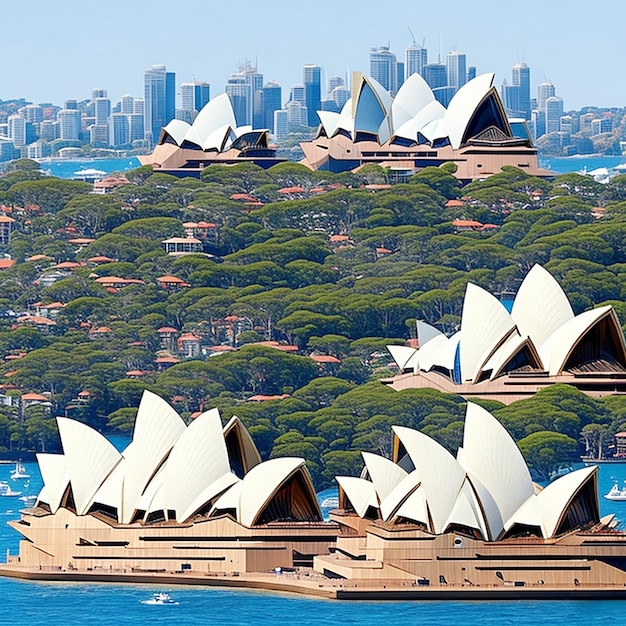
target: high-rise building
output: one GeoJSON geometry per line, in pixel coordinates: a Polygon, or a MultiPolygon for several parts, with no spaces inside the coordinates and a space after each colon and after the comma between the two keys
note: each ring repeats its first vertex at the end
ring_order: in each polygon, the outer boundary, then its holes
{"type": "Polygon", "coordinates": [[[256,67],[251,66],[247,60],[245,64],[241,67],[239,72],[232,74],[227,80],[225,92],[229,95],[235,116],[238,125],[253,125],[255,121],[259,124],[263,118],[263,113],[254,107],[262,106],[263,100],[262,96],[258,96],[257,91],[262,93],[263,85],[263,75],[257,72],[256,67]]]}
{"type": "Polygon", "coordinates": [[[328,91],[329,95],[336,87],[345,87],[345,81],[341,76],[335,75],[328,80],[328,91]]]}
{"type": "Polygon", "coordinates": [[[98,125],[104,125],[108,124],[108,119],[111,113],[111,105],[110,100],[106,97],[98,97],[94,99],[93,98],[95,123],[98,125]]]}
{"type": "Polygon", "coordinates": [[[288,136],[289,132],[289,125],[288,114],[286,110],[282,109],[274,112],[274,135],[277,140],[283,140],[288,136]]]}
{"type": "Polygon", "coordinates": [[[428,64],[428,53],[427,49],[415,43],[406,48],[405,55],[405,77],[407,78],[413,74],[417,73],[423,76],[424,67],[428,64]]]}
{"type": "Polygon", "coordinates": [[[44,121],[44,112],[43,108],[39,105],[33,104],[29,104],[24,107],[24,116],[27,121],[37,123],[44,121]]]}
{"type": "Polygon", "coordinates": [[[370,63],[370,76],[378,82],[388,91],[394,96],[399,87],[398,82],[398,64],[395,55],[390,51],[389,47],[383,46],[378,48],[372,48],[369,55],[370,63]]]}
{"type": "Polygon", "coordinates": [[[556,95],[555,88],[550,82],[544,82],[539,85],[538,89],[537,108],[540,112],[545,113],[547,99],[556,95]]]}
{"type": "Polygon", "coordinates": [[[306,102],[304,85],[298,84],[292,86],[290,92],[290,101],[294,101],[299,102],[303,104],[306,102]]]}
{"type": "Polygon", "coordinates": [[[9,116],[7,120],[8,124],[8,136],[11,140],[14,146],[18,147],[25,146],[27,142],[26,139],[26,119],[17,113],[9,116]]]}
{"type": "Polygon", "coordinates": [[[110,118],[110,129],[109,144],[113,147],[119,147],[130,143],[130,133],[129,114],[121,112],[112,114],[110,118]]]}
{"type": "Polygon", "coordinates": [[[206,81],[194,81],[182,83],[180,86],[181,102],[181,109],[199,112],[210,100],[210,85],[206,81]]]}
{"type": "Polygon", "coordinates": [[[266,83],[263,88],[264,100],[264,122],[263,126],[268,129],[273,135],[275,128],[274,124],[275,120],[274,112],[280,110],[282,107],[282,89],[279,83],[271,81],[266,83]]]}
{"type": "Polygon", "coordinates": [[[153,65],[146,70],[144,75],[145,117],[145,137],[150,145],[154,145],[158,140],[162,129],[175,115],[175,99],[176,95],[175,82],[175,76],[174,72],[168,72],[165,65],[153,65]]]}
{"type": "Polygon", "coordinates": [[[132,114],[134,111],[134,100],[135,100],[131,94],[126,94],[121,97],[120,102],[120,108],[119,112],[125,114],[132,114]]]}
{"type": "Polygon", "coordinates": [[[563,115],[563,99],[557,96],[551,96],[546,99],[545,104],[545,133],[560,132],[560,122],[563,115]]]}
{"type": "Polygon", "coordinates": [[[57,119],[59,127],[58,135],[60,139],[77,141],[80,137],[81,127],[81,113],[76,109],[66,108],[61,110],[57,114],[57,119]]]}
{"type": "Polygon", "coordinates": [[[433,89],[444,87],[448,85],[446,65],[439,63],[431,63],[423,67],[423,76],[428,85],[433,89]]]}
{"type": "Polygon", "coordinates": [[[466,83],[467,77],[466,56],[464,53],[457,51],[452,51],[447,56],[446,60],[447,82],[447,86],[453,87],[457,90],[466,83]]]}
{"type": "Polygon", "coordinates": [[[321,67],[317,65],[308,64],[303,66],[303,81],[305,92],[305,104],[307,108],[307,125],[310,127],[316,127],[319,123],[319,119],[317,115],[317,111],[321,110],[321,67]]]}
{"type": "Polygon", "coordinates": [[[505,108],[506,112],[509,117],[518,117],[522,116],[522,111],[520,99],[520,90],[519,86],[513,85],[509,85],[506,80],[504,80],[501,87],[500,92],[502,99],[503,105],[505,108]]]}
{"type": "Polygon", "coordinates": [[[512,71],[512,85],[519,87],[519,108],[524,114],[525,119],[530,119],[531,103],[531,88],[530,69],[523,61],[513,66],[512,71]]]}

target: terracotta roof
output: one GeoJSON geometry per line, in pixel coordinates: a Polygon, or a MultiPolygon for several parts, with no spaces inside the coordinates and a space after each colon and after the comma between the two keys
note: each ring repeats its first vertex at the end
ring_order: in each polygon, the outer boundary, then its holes
{"type": "Polygon", "coordinates": [[[252,396],[248,398],[248,401],[255,401],[259,402],[277,400],[289,398],[289,394],[275,395],[271,396],[258,394],[252,396]]]}
{"type": "Polygon", "coordinates": [[[11,267],[15,264],[15,260],[13,259],[0,259],[0,269],[7,269],[11,267]]]}
{"type": "Polygon", "coordinates": [[[179,331],[178,330],[172,327],[162,327],[156,330],[159,333],[176,333],[179,331]]]}
{"type": "Polygon", "coordinates": [[[48,397],[38,393],[30,392],[31,393],[26,393],[21,396],[22,401],[42,401],[47,402],[50,400],[48,397]]]}
{"type": "Polygon", "coordinates": [[[341,360],[333,356],[329,355],[310,355],[310,358],[314,361],[318,363],[332,363],[336,364],[341,363],[341,360]]]}

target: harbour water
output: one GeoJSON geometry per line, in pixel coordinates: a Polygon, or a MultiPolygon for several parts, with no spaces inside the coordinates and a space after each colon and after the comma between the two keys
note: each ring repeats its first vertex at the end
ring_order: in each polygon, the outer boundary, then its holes
{"type": "MultiPolygon", "coordinates": [[[[308,626],[346,624],[395,626],[400,625],[456,626],[565,624],[569,626],[622,625],[626,601],[466,602],[341,602],[264,592],[250,592],[232,589],[193,587],[167,587],[144,585],[121,585],[27,582],[0,577],[0,595],[6,599],[0,611],[0,625],[21,624],[28,626],[76,626],[86,624],[97,626],[135,626],[139,624],[227,624],[234,626],[253,626],[269,624],[308,626]],[[141,603],[159,591],[167,591],[178,605],[146,605],[141,603]]],[[[8,548],[13,555],[17,553],[19,535],[6,525],[6,521],[19,518],[19,508],[25,504],[17,497],[0,497],[0,553],[3,558],[8,548]]],[[[7,480],[15,491],[21,490],[24,494],[37,494],[42,485],[35,463],[26,463],[26,469],[31,476],[27,487],[25,481],[12,481],[9,477],[13,465],[0,464],[0,480],[7,480]]],[[[622,485],[626,480],[626,463],[600,465],[599,489],[601,494],[607,493],[615,481],[622,485]]],[[[626,520],[626,502],[612,502],[601,498],[602,515],[613,513],[626,520]]]]}
{"type": "MultiPolygon", "coordinates": [[[[60,159],[42,160],[41,169],[53,176],[66,179],[71,179],[77,171],[88,169],[95,169],[110,174],[114,172],[122,172],[139,167],[140,163],[136,157],[85,159],[78,160],[60,159]]],[[[552,158],[540,158],[540,166],[553,171],[557,174],[585,171],[590,172],[602,168],[610,169],[622,164],[626,163],[626,156],[591,156],[584,155],[580,156],[552,158]]]]}

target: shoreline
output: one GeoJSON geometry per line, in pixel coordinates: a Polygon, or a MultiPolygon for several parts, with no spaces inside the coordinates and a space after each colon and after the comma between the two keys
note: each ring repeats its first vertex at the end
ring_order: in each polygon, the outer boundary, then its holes
{"type": "Polygon", "coordinates": [[[502,586],[484,587],[468,585],[454,586],[423,586],[407,581],[403,584],[396,581],[373,584],[369,581],[350,581],[338,579],[329,579],[316,572],[294,574],[290,573],[276,574],[271,573],[216,575],[201,575],[190,573],[168,572],[145,572],[67,571],[32,570],[0,563],[0,577],[41,582],[57,582],[167,585],[221,587],[302,595],[314,598],[345,601],[494,601],[519,600],[626,600],[626,586],[611,585],[559,587],[541,585],[529,586],[502,586]]]}

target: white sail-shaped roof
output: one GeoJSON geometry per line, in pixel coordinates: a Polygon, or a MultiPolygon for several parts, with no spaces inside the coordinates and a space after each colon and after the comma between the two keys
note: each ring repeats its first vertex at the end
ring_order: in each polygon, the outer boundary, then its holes
{"type": "Polygon", "coordinates": [[[335,133],[338,127],[340,120],[340,114],[332,111],[318,111],[318,115],[327,137],[331,138],[335,133]]]}
{"type": "Polygon", "coordinates": [[[122,504],[123,485],[125,473],[125,462],[123,458],[115,467],[100,487],[94,494],[88,507],[96,503],[104,505],[116,510],[118,514],[118,521],[120,521],[120,515],[122,504]]]}
{"type": "Polygon", "coordinates": [[[484,539],[488,539],[489,535],[487,526],[484,519],[480,504],[477,499],[471,483],[467,478],[463,484],[445,526],[461,526],[474,529],[480,531],[484,539]]]}
{"type": "MultiPolygon", "coordinates": [[[[419,486],[421,482],[418,471],[414,470],[406,475],[380,503],[380,510],[382,518],[386,521],[395,516],[398,509],[419,486]]],[[[427,524],[428,518],[425,505],[422,497],[422,508],[420,508],[421,513],[416,512],[416,515],[422,515],[421,521],[427,524]]],[[[410,518],[415,520],[415,517],[410,518]]]]}
{"type": "Polygon", "coordinates": [[[396,363],[401,371],[411,367],[417,356],[418,350],[409,346],[397,345],[388,345],[387,348],[396,363]]]}
{"type": "Polygon", "coordinates": [[[574,317],[571,305],[565,293],[554,277],[540,265],[535,264],[528,273],[522,282],[514,300],[511,315],[517,326],[520,335],[530,337],[539,351],[550,335],[574,317]]]}
{"type": "Polygon", "coordinates": [[[243,465],[243,472],[246,473],[255,466],[262,462],[260,454],[248,431],[239,417],[233,415],[223,429],[223,435],[226,440],[232,433],[237,439],[239,449],[238,453],[241,458],[243,465]]]}
{"type": "Polygon", "coordinates": [[[494,76],[493,72],[480,75],[464,84],[455,94],[451,100],[448,106],[445,114],[443,120],[448,138],[453,149],[459,149],[461,145],[465,131],[476,109],[492,87],[494,76]]]}
{"type": "Polygon", "coordinates": [[[346,496],[359,516],[364,517],[369,507],[378,508],[378,503],[375,488],[373,483],[367,480],[358,477],[344,476],[337,476],[336,480],[345,493],[346,496]]]}
{"type": "Polygon", "coordinates": [[[462,380],[476,382],[480,377],[484,365],[494,352],[515,328],[514,321],[500,301],[487,291],[472,283],[468,283],[463,306],[461,328],[462,335],[460,359],[462,380]]]}
{"type": "Polygon", "coordinates": [[[179,147],[181,145],[188,131],[191,129],[191,125],[184,120],[174,119],[167,124],[163,127],[163,131],[169,135],[176,143],[179,147]]]}
{"type": "Polygon", "coordinates": [[[391,105],[391,114],[394,130],[400,127],[408,121],[413,119],[423,109],[432,102],[435,101],[435,97],[430,87],[423,77],[417,73],[413,73],[407,78],[398,91],[391,105]]]}
{"type": "Polygon", "coordinates": [[[411,492],[395,511],[395,517],[402,518],[423,524],[427,527],[430,527],[429,510],[426,502],[424,490],[419,486],[411,492]]]}
{"type": "Polygon", "coordinates": [[[423,347],[419,348],[418,359],[419,369],[426,372],[430,371],[435,366],[440,366],[451,371],[454,369],[454,365],[456,350],[461,336],[457,332],[454,336],[448,339],[445,335],[441,334],[427,342],[423,347]]]}
{"type": "Polygon", "coordinates": [[[418,112],[415,116],[413,120],[416,130],[426,136],[425,128],[430,127],[434,129],[438,123],[444,116],[446,109],[439,101],[433,100],[418,112]]]}
{"type": "Polygon", "coordinates": [[[352,98],[349,98],[343,106],[341,111],[339,120],[337,124],[335,133],[342,130],[348,133],[352,136],[354,129],[354,119],[352,115],[352,98]]]}
{"type": "MultiPolygon", "coordinates": [[[[202,508],[222,495],[234,485],[238,484],[240,480],[235,474],[229,471],[217,479],[209,483],[202,491],[198,492],[193,500],[191,500],[187,508],[182,510],[180,515],[177,510],[177,521],[182,522],[186,521],[190,518],[202,508]]],[[[169,500],[167,500],[169,508],[169,500]]]]}
{"type": "Polygon", "coordinates": [[[236,482],[216,500],[216,501],[208,515],[219,514],[220,511],[231,510],[235,510],[235,518],[238,520],[240,516],[239,514],[241,489],[241,481],[236,482]]]}
{"type": "Polygon", "coordinates": [[[139,407],[136,419],[132,445],[124,453],[126,465],[121,519],[123,523],[129,523],[132,519],[140,497],[152,477],[163,462],[176,442],[185,430],[185,423],[175,410],[166,402],[158,396],[148,391],[144,391],[139,407]]]}
{"type": "Polygon", "coordinates": [[[209,101],[199,112],[194,121],[192,126],[199,137],[203,141],[217,129],[225,127],[236,127],[236,120],[228,94],[224,93],[209,101]]]}
{"type": "Polygon", "coordinates": [[[220,152],[223,148],[227,138],[231,130],[231,126],[227,125],[223,125],[215,129],[203,139],[202,147],[206,151],[215,151],[220,152]]]}
{"type": "Polygon", "coordinates": [[[530,351],[536,360],[537,364],[540,364],[540,358],[535,349],[534,345],[529,337],[521,337],[517,331],[514,331],[502,344],[494,353],[483,367],[483,371],[491,371],[490,380],[493,380],[499,376],[507,365],[510,362],[525,349],[530,351]]]}
{"type": "Polygon", "coordinates": [[[298,471],[304,469],[305,465],[304,459],[293,457],[271,459],[260,464],[251,469],[241,482],[239,512],[241,524],[252,527],[265,506],[283,483],[298,471]]]}
{"type": "MultiPolygon", "coordinates": [[[[597,471],[597,466],[589,466],[566,474],[551,483],[534,497],[541,522],[542,533],[545,538],[550,538],[554,537],[564,516],[567,512],[568,506],[579,491],[594,475],[597,471]]],[[[515,518],[516,523],[521,523],[524,519],[533,520],[528,514],[531,505],[527,505],[515,518]]]]}
{"type": "Polygon", "coordinates": [[[212,409],[201,414],[186,428],[178,438],[169,455],[164,474],[164,489],[168,508],[176,511],[177,521],[181,522],[194,512],[187,510],[211,484],[230,472],[230,466],[226,447],[222,432],[222,424],[218,409],[212,409]]]}
{"type": "Polygon", "coordinates": [[[394,426],[393,430],[400,440],[413,462],[422,482],[420,489],[424,489],[424,494],[429,510],[433,526],[432,530],[435,534],[444,532],[448,518],[456,501],[465,477],[465,472],[453,456],[442,446],[431,438],[418,431],[406,427],[394,426]]]}
{"type": "Polygon", "coordinates": [[[365,452],[361,452],[370,478],[375,487],[379,502],[383,501],[403,479],[407,476],[407,472],[392,461],[386,458],[376,454],[365,452]]]}
{"type": "Polygon", "coordinates": [[[490,518],[490,528],[495,537],[499,535],[507,521],[534,492],[534,487],[526,462],[514,441],[501,423],[479,405],[471,402],[467,404],[462,452],[459,456],[459,462],[468,473],[477,477],[490,493],[496,503],[503,525],[499,528],[495,528],[490,518]]]}
{"type": "Polygon", "coordinates": [[[37,499],[44,501],[49,505],[50,509],[53,514],[58,510],[63,496],[69,481],[69,476],[64,455],[58,454],[37,453],[36,457],[44,484],[44,486],[37,499]]]}
{"type": "Polygon", "coordinates": [[[614,309],[609,305],[583,312],[565,323],[552,333],[539,350],[542,361],[552,377],[561,372],[573,350],[586,333],[597,323],[604,318],[611,315],[616,316],[614,309]]]}
{"type": "Polygon", "coordinates": [[[57,422],[77,514],[82,515],[86,513],[93,496],[102,483],[121,459],[121,455],[109,441],[92,428],[80,422],[62,417],[57,417],[57,422]]]}

